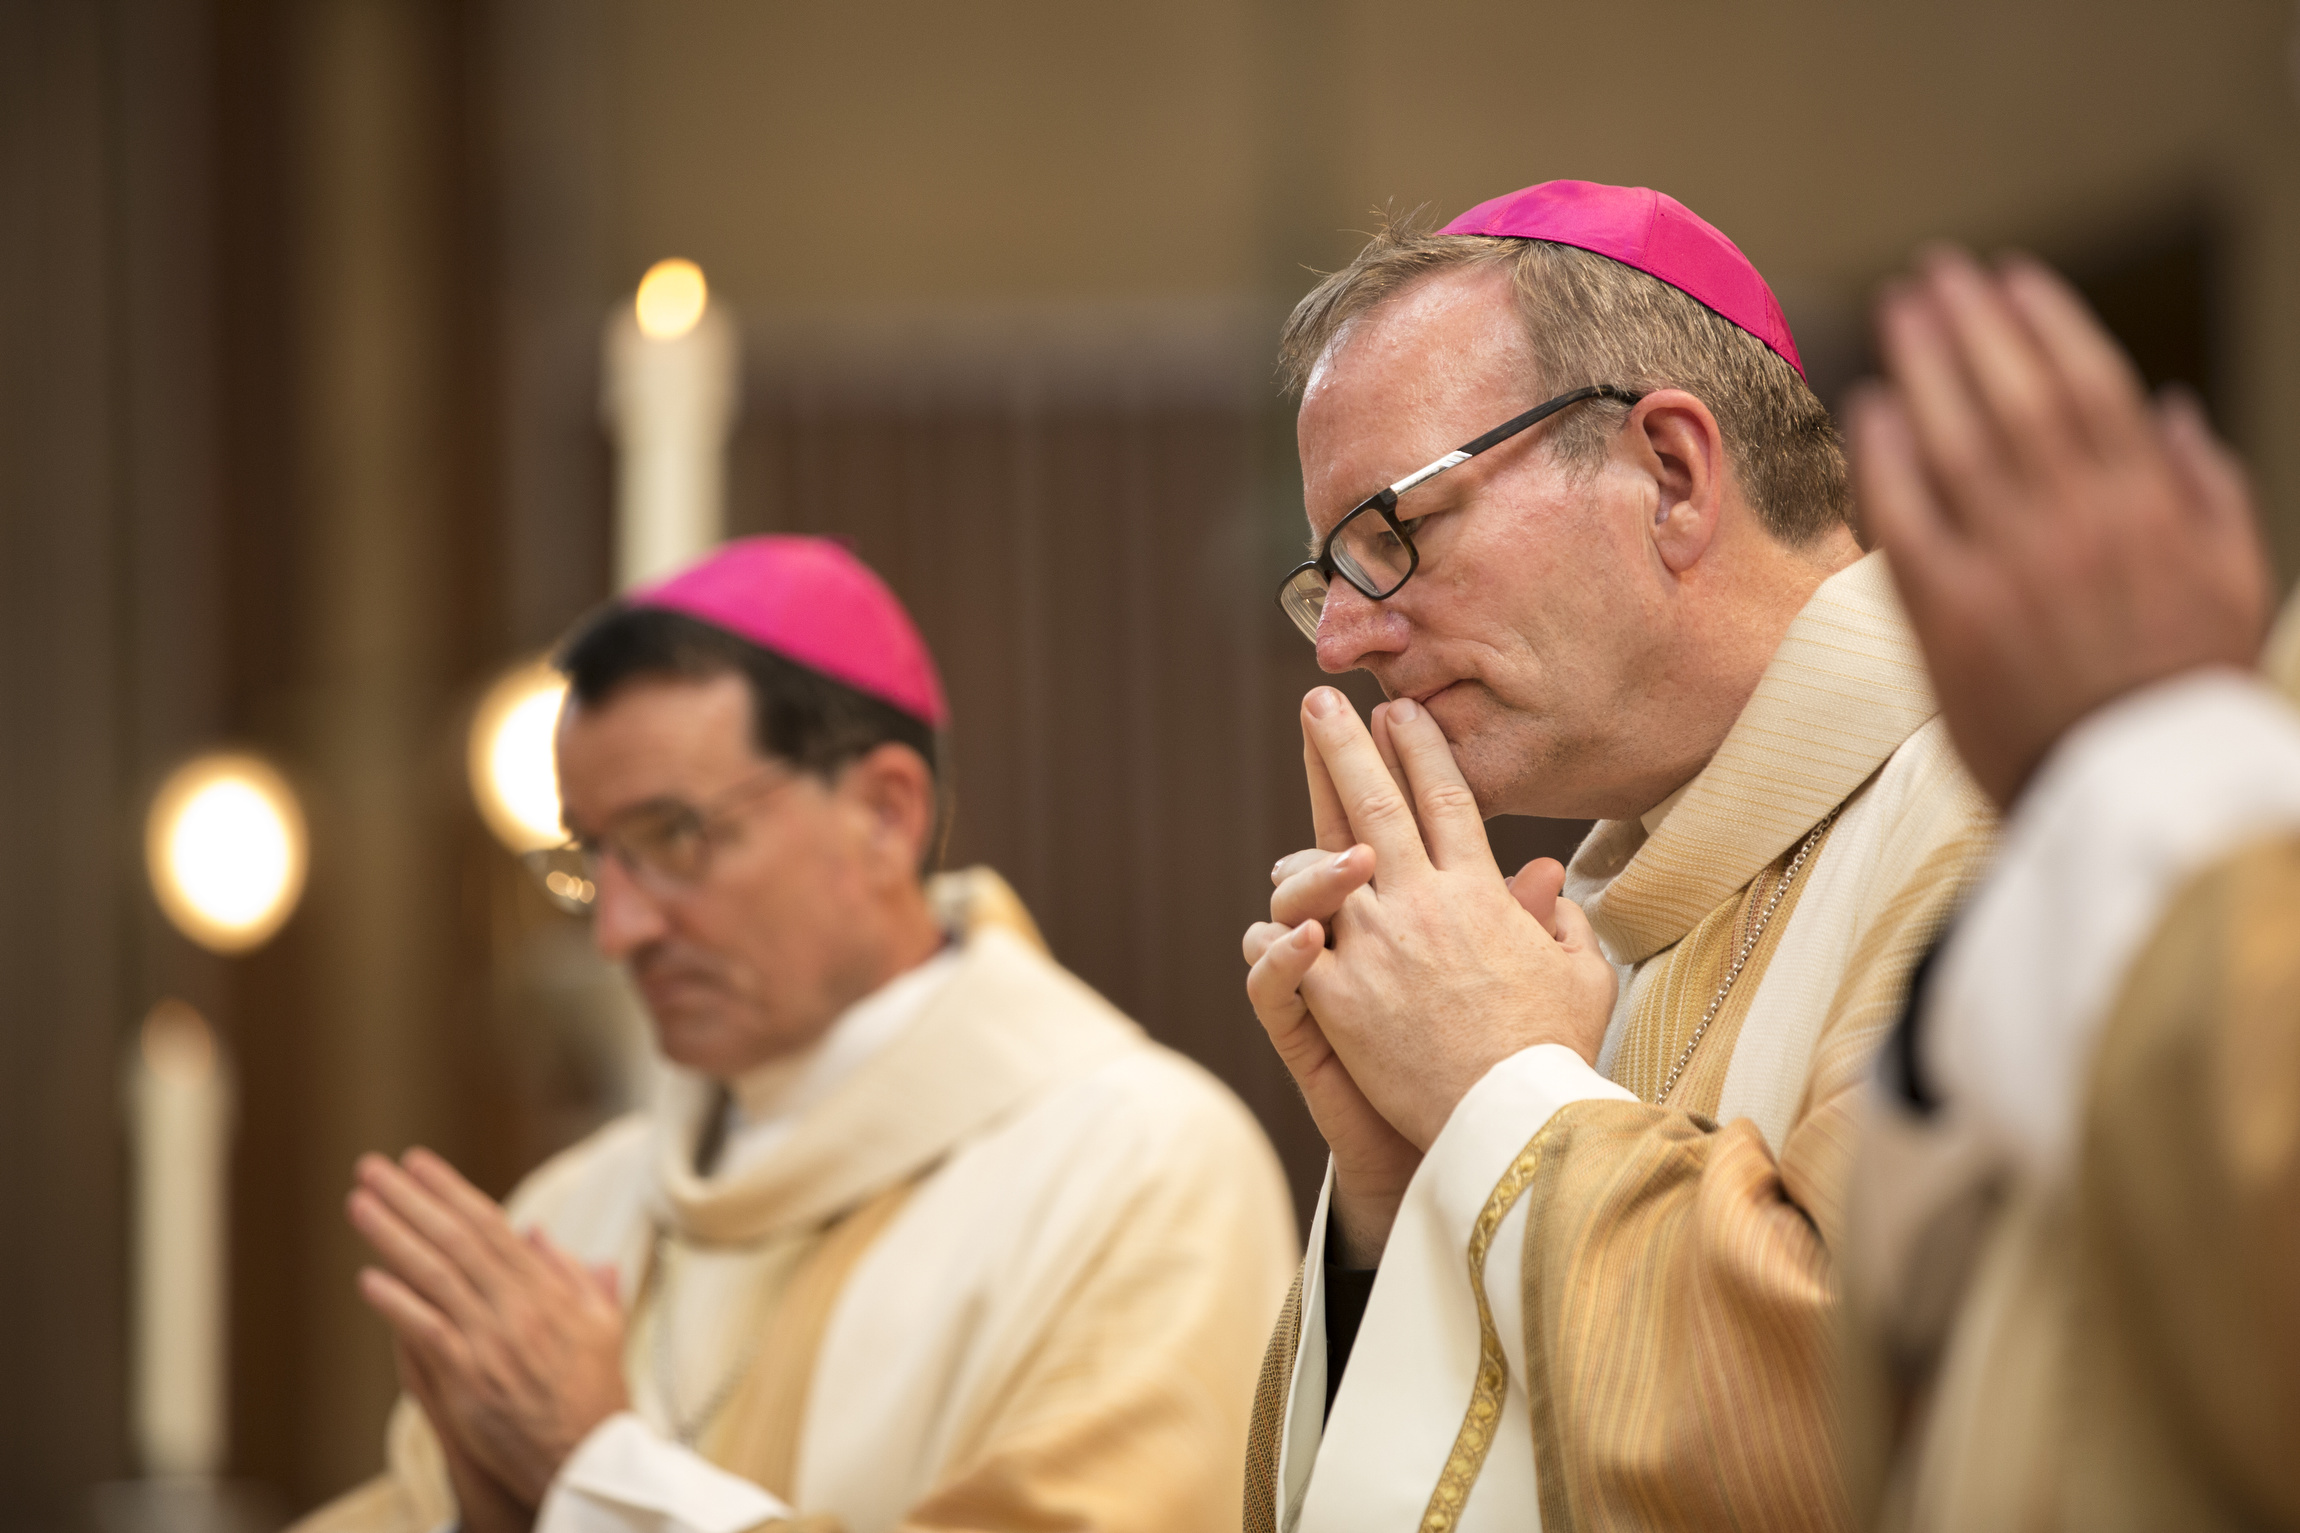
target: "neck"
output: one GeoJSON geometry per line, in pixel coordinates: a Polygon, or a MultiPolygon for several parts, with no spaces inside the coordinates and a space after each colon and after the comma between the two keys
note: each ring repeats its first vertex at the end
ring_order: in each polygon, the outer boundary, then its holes
{"type": "Polygon", "coordinates": [[[854,1005],[935,956],[945,944],[948,935],[938,923],[925,897],[923,883],[915,880],[872,907],[824,995],[819,1012],[807,1029],[782,1035],[771,1049],[740,1061],[730,1073],[708,1072],[721,1086],[730,1087],[777,1061],[801,1061],[854,1005]]]}
{"type": "Polygon", "coordinates": [[[1655,721],[1651,769],[1624,783],[1614,818],[1645,816],[1698,775],[1718,749],[1746,706],[1794,620],[1825,581],[1863,556],[1850,531],[1839,526],[1801,549],[1788,547],[1757,528],[1750,518],[1737,556],[1721,563],[1725,579],[1686,630],[1668,670],[1676,683],[1654,697],[1648,716],[1655,721]]]}

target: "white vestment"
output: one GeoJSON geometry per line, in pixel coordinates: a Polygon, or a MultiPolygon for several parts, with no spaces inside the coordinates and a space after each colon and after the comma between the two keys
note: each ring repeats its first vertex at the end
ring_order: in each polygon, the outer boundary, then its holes
{"type": "Polygon", "coordinates": [[[1272,1499],[1248,1520],[1283,1533],[1525,1530],[1556,1522],[1831,1527],[1839,1516],[1824,1366],[1840,1125],[1906,973],[1987,845],[1991,816],[1955,758],[1881,556],[1872,555],[1827,580],[1797,618],[1720,751],[1691,783],[1643,818],[1598,825],[1569,868],[1566,893],[1584,906],[1623,983],[1597,1069],[1563,1046],[1536,1046],[1496,1065],[1460,1102],[1413,1177],[1393,1226],[1330,1414],[1327,1405],[1325,1236],[1331,1178],[1311,1229],[1296,1307],[1282,1319],[1255,1439],[1265,1441],[1272,1368],[1286,1364],[1272,1499]],[[1703,1007],[1770,888],[1783,902],[1712,1032],[1703,1007]],[[1658,1108],[1651,1099],[1681,1047],[1692,1065],[1658,1108]],[[1663,1204],[1684,1211],[1655,1234],[1631,1223],[1663,1204]],[[1785,875],[1810,837],[1813,851],[1790,887],[1785,875]],[[1529,1335],[1551,1348],[1539,1367],[1528,1362],[1529,1335]],[[1556,1220],[1527,1229],[1537,1198],[1556,1220]]]}
{"type": "MultiPolygon", "coordinates": [[[[736,1114],[714,1176],[696,1176],[693,1151],[719,1088],[675,1071],[663,1105],[613,1124],[540,1169],[511,1200],[515,1223],[538,1226],[587,1264],[614,1264],[636,1305],[626,1356],[634,1409],[600,1425],[563,1466],[542,1507],[538,1533],[731,1533],[793,1520],[860,1533],[903,1527],[1226,1528],[1235,1522],[1243,1432],[1261,1348],[1296,1258],[1289,1200],[1276,1159],[1251,1115],[1203,1069],[1163,1048],[1025,941],[993,927],[857,1006],[800,1067],[735,1085],[736,1114]]],[[[312,1518],[311,1530],[432,1529],[453,1515],[435,1443],[419,1413],[403,1401],[390,1437],[391,1473],[312,1518]]]]}
{"type": "MultiPolygon", "coordinates": [[[[2290,1398],[2267,1407],[2245,1389],[2253,1365],[2283,1371],[2275,1328],[2251,1323],[2250,1298],[2286,1308],[2290,1266],[2267,1260],[2251,1273],[2234,1222],[2290,1217],[2285,1150],[2299,1131],[2288,1048],[2246,1049],[2226,1037],[2247,1025],[2246,1001],[2274,985],[2274,958],[2300,945],[2293,909],[2239,908],[2224,917],[2225,949],[2186,947],[2225,881],[2190,906],[2202,874],[2300,829],[2300,714],[2256,677],[2223,670],[2187,674],[2115,701],[2072,729],[2040,767],[2007,821],[2000,858],[1942,946],[1904,1044],[1881,1071],[1857,1166],[1847,1285],[1858,1323],[1850,1439],[1866,1492],[1890,1527],[1920,1529],[2286,1525],[2246,1493],[2244,1430],[2222,1436],[2228,1409],[2265,1434],[2289,1431],[2290,1398]],[[2131,1067],[2137,1051],[2153,1046],[2208,1078],[2178,1068],[2131,1067]],[[2251,1097],[2223,1061],[2249,1057],[2261,1080],[2251,1097]],[[2183,1366],[2151,1371],[2166,1335],[2179,1337],[2183,1366]],[[2113,1023],[2124,1026],[2118,1070],[2099,1074],[2113,1023]]],[[[2264,1035],[2296,1028],[2289,1010],[2264,1035]]]]}

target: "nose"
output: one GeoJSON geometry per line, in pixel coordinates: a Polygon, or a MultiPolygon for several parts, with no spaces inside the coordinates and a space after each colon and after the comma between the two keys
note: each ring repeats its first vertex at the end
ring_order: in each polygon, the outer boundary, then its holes
{"type": "Polygon", "coordinates": [[[1403,613],[1367,597],[1343,580],[1336,579],[1330,586],[1321,611],[1316,647],[1321,670],[1334,675],[1363,667],[1369,656],[1401,652],[1406,645],[1407,623],[1403,613]]]}
{"type": "Polygon", "coordinates": [[[593,940],[600,953],[611,961],[621,962],[648,944],[668,934],[669,924],[665,912],[656,897],[636,881],[617,855],[598,858],[595,879],[596,891],[592,908],[593,940]]]}

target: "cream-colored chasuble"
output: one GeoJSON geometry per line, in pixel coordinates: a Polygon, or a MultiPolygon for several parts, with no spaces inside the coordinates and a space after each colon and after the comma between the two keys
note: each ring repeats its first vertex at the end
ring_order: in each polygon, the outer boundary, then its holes
{"type": "Polygon", "coordinates": [[[1955,759],[1882,559],[1872,555],[1826,581],[1794,622],[1722,747],[1650,832],[1637,820],[1599,824],[1570,866],[1566,893],[1581,902],[1625,979],[1597,1071],[1562,1046],[1535,1047],[1497,1066],[1461,1102],[1408,1189],[1330,1415],[1324,1411],[1323,1198],[1299,1285],[1266,1358],[1249,1468],[1248,1531],[1694,1527],[1835,1528],[1849,1516],[1833,1453],[1831,1265],[1851,1104],[1913,964],[1985,852],[1992,820],[1955,759]]]}
{"type": "MultiPolygon", "coordinates": [[[[1273,1152],[1243,1105],[1197,1066],[1161,1048],[1014,930],[1012,895],[978,870],[973,891],[1010,918],[985,925],[984,903],[968,899],[973,928],[921,1011],[751,1160],[735,1152],[724,1175],[698,1176],[692,1150],[721,1098],[715,1085],[677,1074],[662,1108],[620,1121],[544,1166],[512,1200],[515,1221],[540,1226],[585,1262],[616,1264],[635,1303],[625,1352],[635,1413],[604,1424],[560,1472],[537,1530],[732,1533],[749,1527],[1208,1530],[1235,1524],[1242,1442],[1256,1364],[1296,1254],[1288,1197],[1273,1152]],[[682,1343],[698,1296],[721,1294],[717,1351],[682,1343]]],[[[308,1519],[298,1533],[430,1533],[454,1516],[435,1437],[405,1401],[390,1428],[388,1473],[308,1519]]]]}

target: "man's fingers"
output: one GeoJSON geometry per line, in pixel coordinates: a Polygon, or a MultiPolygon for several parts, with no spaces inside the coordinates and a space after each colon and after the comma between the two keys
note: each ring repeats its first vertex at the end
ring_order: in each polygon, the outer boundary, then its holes
{"type": "Polygon", "coordinates": [[[347,1200],[347,1214],[355,1230],[365,1239],[380,1259],[404,1282],[459,1323],[470,1324],[491,1313],[491,1306],[461,1266],[366,1185],[356,1187],[347,1200]]]}
{"type": "Polygon", "coordinates": [[[1554,938],[1556,934],[1556,911],[1564,880],[1564,866],[1555,859],[1545,857],[1529,861],[1509,882],[1511,893],[1518,903],[1554,938]]]}
{"type": "Polygon", "coordinates": [[[2264,547],[2248,476],[2237,457],[2215,437],[2197,401],[2185,390],[2168,390],[2158,408],[2160,434],[2191,523],[2188,532],[2200,550],[2209,550],[2214,582],[2225,592],[2228,615],[2255,648],[2263,639],[2275,602],[2274,576],[2264,547]]]}
{"type": "Polygon", "coordinates": [[[466,1179],[443,1158],[419,1145],[408,1150],[401,1160],[408,1173],[461,1216],[470,1228],[486,1241],[499,1259],[515,1271],[530,1267],[531,1249],[511,1227],[502,1207],[466,1179]]]}
{"type": "Polygon", "coordinates": [[[459,1331],[446,1317],[396,1276],[375,1267],[361,1269],[357,1281],[362,1298],[391,1326],[397,1338],[420,1356],[435,1384],[440,1370],[460,1371],[468,1359],[468,1349],[459,1331]]]}
{"type": "Polygon", "coordinates": [[[1570,952],[1602,954],[1602,949],[1592,926],[1581,907],[1573,901],[1560,898],[1555,902],[1554,923],[1550,929],[1560,946],[1570,952]]]}
{"type": "Polygon", "coordinates": [[[1878,335],[1888,378],[1897,386],[1921,458],[1932,466],[1939,487],[1949,499],[1942,509],[1961,524],[1968,507],[2002,480],[2006,471],[1993,434],[1982,415],[1933,297],[1923,289],[1903,287],[1890,290],[1878,305],[1878,335]]]}
{"type": "Polygon", "coordinates": [[[2167,389],[2158,406],[2159,428],[2167,454],[2187,494],[2182,499],[2206,523],[2224,526],[2234,524],[2251,531],[2257,526],[2248,478],[2238,458],[2216,439],[2196,397],[2187,389],[2167,389]]]}
{"type": "Polygon", "coordinates": [[[1290,876],[1274,890],[1270,908],[1272,921],[1291,929],[1307,919],[1330,923],[1351,894],[1369,884],[1375,874],[1376,858],[1371,847],[1361,845],[1290,876]]]}
{"type": "Polygon", "coordinates": [[[1319,959],[1325,956],[1323,928],[1317,922],[1306,922],[1268,941],[1250,969],[1246,987],[1249,1000],[1284,1062],[1297,1074],[1315,1062],[1302,1057],[1301,1023],[1308,1012],[1300,993],[1301,985],[1319,959]]]}
{"type": "Polygon", "coordinates": [[[2039,478],[2064,464],[2083,441],[2073,398],[2049,361],[2023,314],[2008,301],[2002,286],[1965,252],[1944,246],[1928,254],[1926,281],[1937,302],[1938,310],[1979,399],[1984,402],[1990,427],[2001,449],[2039,478]]]}
{"type": "Polygon", "coordinates": [[[358,1186],[377,1198],[417,1234],[453,1263],[481,1296],[490,1298],[510,1277],[500,1253],[464,1213],[410,1175],[406,1169],[379,1155],[362,1156],[357,1168],[358,1186]]]}
{"type": "Polygon", "coordinates": [[[1305,771],[1312,812],[1314,837],[1318,848],[1329,853],[1343,852],[1358,839],[1351,832],[1346,811],[1318,745],[1312,738],[1305,717],[1303,730],[1305,771]]]}
{"type": "Polygon", "coordinates": [[[1274,887],[1283,883],[1292,876],[1330,862],[1339,853],[1319,848],[1312,848],[1291,853],[1277,860],[1272,869],[1271,880],[1274,887]]]}
{"type": "Polygon", "coordinates": [[[1436,866],[1451,871],[1498,871],[1477,799],[1464,778],[1447,739],[1429,711],[1410,699],[1400,699],[1387,706],[1387,729],[1411,793],[1423,839],[1436,866]]]}
{"type": "Polygon", "coordinates": [[[1394,704],[1386,702],[1372,709],[1369,721],[1369,733],[1384,764],[1401,793],[1412,807],[1413,794],[1389,730],[1389,713],[1394,704]]]}
{"type": "Polygon", "coordinates": [[[1290,933],[1291,928],[1272,922],[1257,922],[1248,926],[1242,940],[1242,957],[1250,967],[1258,963],[1271,944],[1290,933]]]}
{"type": "Polygon", "coordinates": [[[1365,725],[1338,690],[1323,686],[1312,691],[1305,700],[1302,714],[1305,731],[1324,763],[1347,819],[1349,842],[1363,841],[1374,848],[1386,875],[1402,875],[1429,864],[1412,809],[1381,758],[1365,725]]]}
{"type": "Polygon", "coordinates": [[[2112,462],[2145,449],[2147,403],[2141,378],[2131,362],[2071,286],[2032,258],[2012,254],[2000,263],[2000,286],[2008,304],[2021,315],[2073,407],[2072,421],[2089,449],[2112,462]]]}

